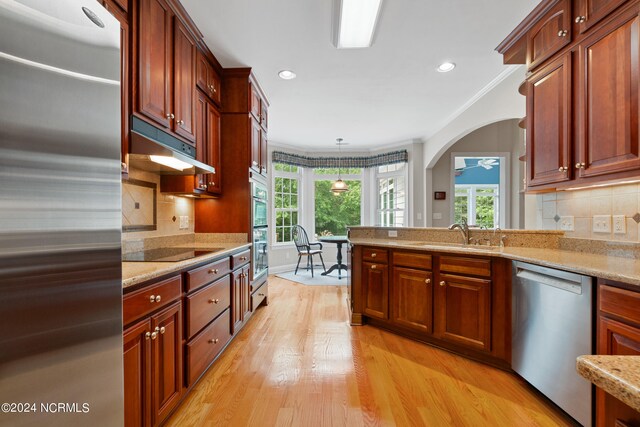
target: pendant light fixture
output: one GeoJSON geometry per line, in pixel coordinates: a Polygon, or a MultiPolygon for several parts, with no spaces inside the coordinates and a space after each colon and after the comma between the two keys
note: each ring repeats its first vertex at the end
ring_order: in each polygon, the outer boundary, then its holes
{"type": "Polygon", "coordinates": [[[332,184],[331,188],[331,192],[337,195],[348,191],[348,186],[341,178],[341,149],[343,138],[337,138],[337,144],[339,149],[338,166],[338,179],[332,184]]]}

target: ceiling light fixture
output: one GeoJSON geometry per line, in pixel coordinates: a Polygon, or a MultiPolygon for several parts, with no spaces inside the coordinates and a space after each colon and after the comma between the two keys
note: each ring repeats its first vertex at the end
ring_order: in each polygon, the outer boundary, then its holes
{"type": "Polygon", "coordinates": [[[288,80],[295,79],[297,75],[293,71],[289,70],[281,70],[278,74],[278,75],[281,79],[288,80]]]}
{"type": "Polygon", "coordinates": [[[372,43],[375,30],[381,8],[382,0],[334,0],[336,11],[334,18],[334,42],[336,47],[340,49],[345,48],[363,48],[370,47],[372,43]]]}
{"type": "Polygon", "coordinates": [[[187,169],[192,168],[192,165],[172,157],[165,156],[149,155],[149,159],[153,162],[181,171],[187,169]]]}
{"type": "Polygon", "coordinates": [[[345,192],[349,189],[347,184],[341,178],[341,147],[344,143],[342,138],[337,138],[337,144],[339,149],[338,166],[338,178],[332,185],[330,191],[336,195],[338,195],[345,192]]]}
{"type": "Polygon", "coordinates": [[[453,70],[456,66],[456,64],[451,62],[444,62],[437,67],[437,71],[443,73],[449,72],[453,70]]]}

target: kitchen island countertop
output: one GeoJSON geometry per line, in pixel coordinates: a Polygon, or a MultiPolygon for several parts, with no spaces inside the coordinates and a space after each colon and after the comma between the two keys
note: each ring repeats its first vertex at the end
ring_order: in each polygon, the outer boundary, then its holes
{"type": "Polygon", "coordinates": [[[594,355],[585,355],[577,358],[576,367],[579,374],[594,384],[636,410],[640,412],[640,356],[594,355]]]}
{"type": "Polygon", "coordinates": [[[251,243],[198,243],[192,244],[175,245],[175,247],[184,247],[207,248],[214,246],[221,249],[215,252],[189,259],[176,262],[122,262],[122,280],[123,288],[126,289],[140,283],[168,274],[186,269],[208,261],[220,258],[251,247],[251,243]]]}

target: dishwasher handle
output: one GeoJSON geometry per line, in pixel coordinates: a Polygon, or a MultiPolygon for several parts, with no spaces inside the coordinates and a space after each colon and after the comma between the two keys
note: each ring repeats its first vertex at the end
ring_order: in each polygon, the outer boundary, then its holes
{"type": "Polygon", "coordinates": [[[516,276],[519,278],[531,281],[543,285],[549,286],[579,295],[582,295],[582,283],[554,276],[531,270],[517,266],[516,276]]]}

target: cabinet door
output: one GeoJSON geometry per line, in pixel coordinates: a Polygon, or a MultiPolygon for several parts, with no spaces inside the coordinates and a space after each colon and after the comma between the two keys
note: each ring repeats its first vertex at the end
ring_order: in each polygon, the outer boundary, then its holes
{"type": "MultiPolygon", "coordinates": [[[[204,163],[208,163],[209,155],[209,145],[207,127],[207,122],[208,108],[209,104],[205,95],[201,92],[197,90],[196,103],[195,136],[196,148],[196,160],[200,161],[204,163]]],[[[194,186],[196,188],[202,189],[206,188],[206,183],[207,175],[196,175],[194,186]]]]}
{"type": "MultiPolygon", "coordinates": [[[[599,319],[598,332],[598,354],[613,355],[627,355],[640,356],[640,329],[601,316],[599,319]]],[[[600,388],[596,388],[596,411],[597,425],[609,427],[630,426],[640,426],[640,413],[604,391],[600,388]]]]}
{"type": "Polygon", "coordinates": [[[158,123],[168,128],[171,128],[171,107],[172,103],[171,84],[172,43],[171,27],[172,14],[168,5],[164,0],[140,0],[140,9],[138,43],[138,97],[137,104],[139,112],[158,123]]]}
{"type": "Polygon", "coordinates": [[[528,34],[528,53],[527,64],[531,70],[565,46],[571,41],[571,2],[568,0],[562,0],[556,5],[549,12],[534,25],[528,34]]]}
{"type": "Polygon", "coordinates": [[[364,307],[363,311],[365,315],[376,318],[383,319],[388,319],[388,298],[389,294],[388,283],[388,269],[387,265],[364,262],[362,264],[362,284],[364,307]]]}
{"type": "Polygon", "coordinates": [[[259,93],[254,85],[250,82],[250,96],[249,103],[250,111],[254,118],[259,122],[261,121],[261,116],[260,118],[261,110],[261,98],[259,93]]]}
{"type": "Polygon", "coordinates": [[[207,135],[208,157],[206,163],[215,168],[215,173],[206,175],[207,191],[214,193],[221,193],[222,187],[221,153],[221,147],[220,124],[221,121],[220,114],[214,107],[214,106],[208,103],[207,106],[207,135]]]}
{"type": "Polygon", "coordinates": [[[249,273],[250,269],[249,264],[242,268],[243,277],[243,281],[241,289],[242,294],[242,306],[243,314],[242,319],[244,323],[252,314],[251,307],[251,299],[250,290],[249,273]]]}
{"type": "Polygon", "coordinates": [[[182,394],[183,377],[182,346],[182,316],[181,303],[177,302],[151,318],[152,334],[157,333],[153,341],[153,349],[152,364],[153,368],[152,389],[152,404],[154,425],[158,425],[173,409],[179,401],[182,394]]]}
{"type": "Polygon", "coordinates": [[[268,169],[268,144],[266,134],[263,130],[261,133],[260,152],[260,173],[266,176],[268,169]]]}
{"type": "Polygon", "coordinates": [[[580,98],[578,115],[579,125],[579,155],[576,166],[583,177],[640,169],[639,113],[640,93],[640,20],[639,16],[640,6],[636,6],[605,26],[599,29],[579,45],[579,83],[578,94],[580,98]]]}
{"type": "Polygon", "coordinates": [[[571,91],[570,87],[571,69],[570,55],[566,55],[551,63],[532,76],[527,83],[527,165],[527,186],[532,186],[555,183],[569,180],[571,171],[570,164],[570,143],[571,91]]]}
{"type": "Polygon", "coordinates": [[[195,71],[196,50],[195,43],[187,32],[186,28],[175,18],[174,35],[174,72],[173,76],[174,90],[174,106],[175,122],[174,129],[176,133],[191,141],[195,141],[195,118],[196,104],[195,71]]]}
{"type": "Polygon", "coordinates": [[[391,301],[391,320],[397,324],[416,331],[427,334],[432,333],[433,299],[432,273],[428,271],[418,270],[406,268],[393,267],[393,279],[391,285],[392,292],[391,301]]]}
{"type": "Polygon", "coordinates": [[[213,101],[220,105],[221,99],[221,82],[220,78],[211,65],[208,70],[208,86],[210,87],[211,97],[213,101]]]}
{"type": "Polygon", "coordinates": [[[251,163],[250,167],[255,170],[259,172],[260,168],[261,138],[262,138],[261,134],[262,132],[260,124],[257,120],[251,118],[251,163]]]}
{"type": "Polygon", "coordinates": [[[467,347],[479,350],[490,351],[491,347],[491,280],[444,274],[442,274],[436,287],[434,301],[435,313],[435,323],[434,328],[437,337],[467,347]]]}
{"type": "Polygon", "coordinates": [[[267,106],[265,102],[261,102],[261,114],[260,119],[262,127],[266,130],[268,130],[268,110],[267,106]]]}
{"type": "Polygon", "coordinates": [[[579,32],[583,33],[605,17],[628,0],[578,0],[576,3],[576,8],[574,22],[578,24],[579,32]]]}
{"type": "Polygon", "coordinates": [[[243,269],[238,269],[232,273],[232,281],[233,279],[232,288],[231,313],[231,330],[232,334],[236,334],[242,326],[243,310],[242,294],[243,282],[243,269]]]}
{"type": "Polygon", "coordinates": [[[211,66],[207,60],[203,53],[198,50],[197,52],[196,73],[196,85],[203,91],[209,96],[211,89],[209,85],[209,75],[211,66]]]}
{"type": "Polygon", "coordinates": [[[150,399],[151,395],[151,321],[147,319],[126,329],[123,334],[124,395],[124,410],[125,418],[124,423],[125,427],[147,427],[151,425],[150,399]]]}

